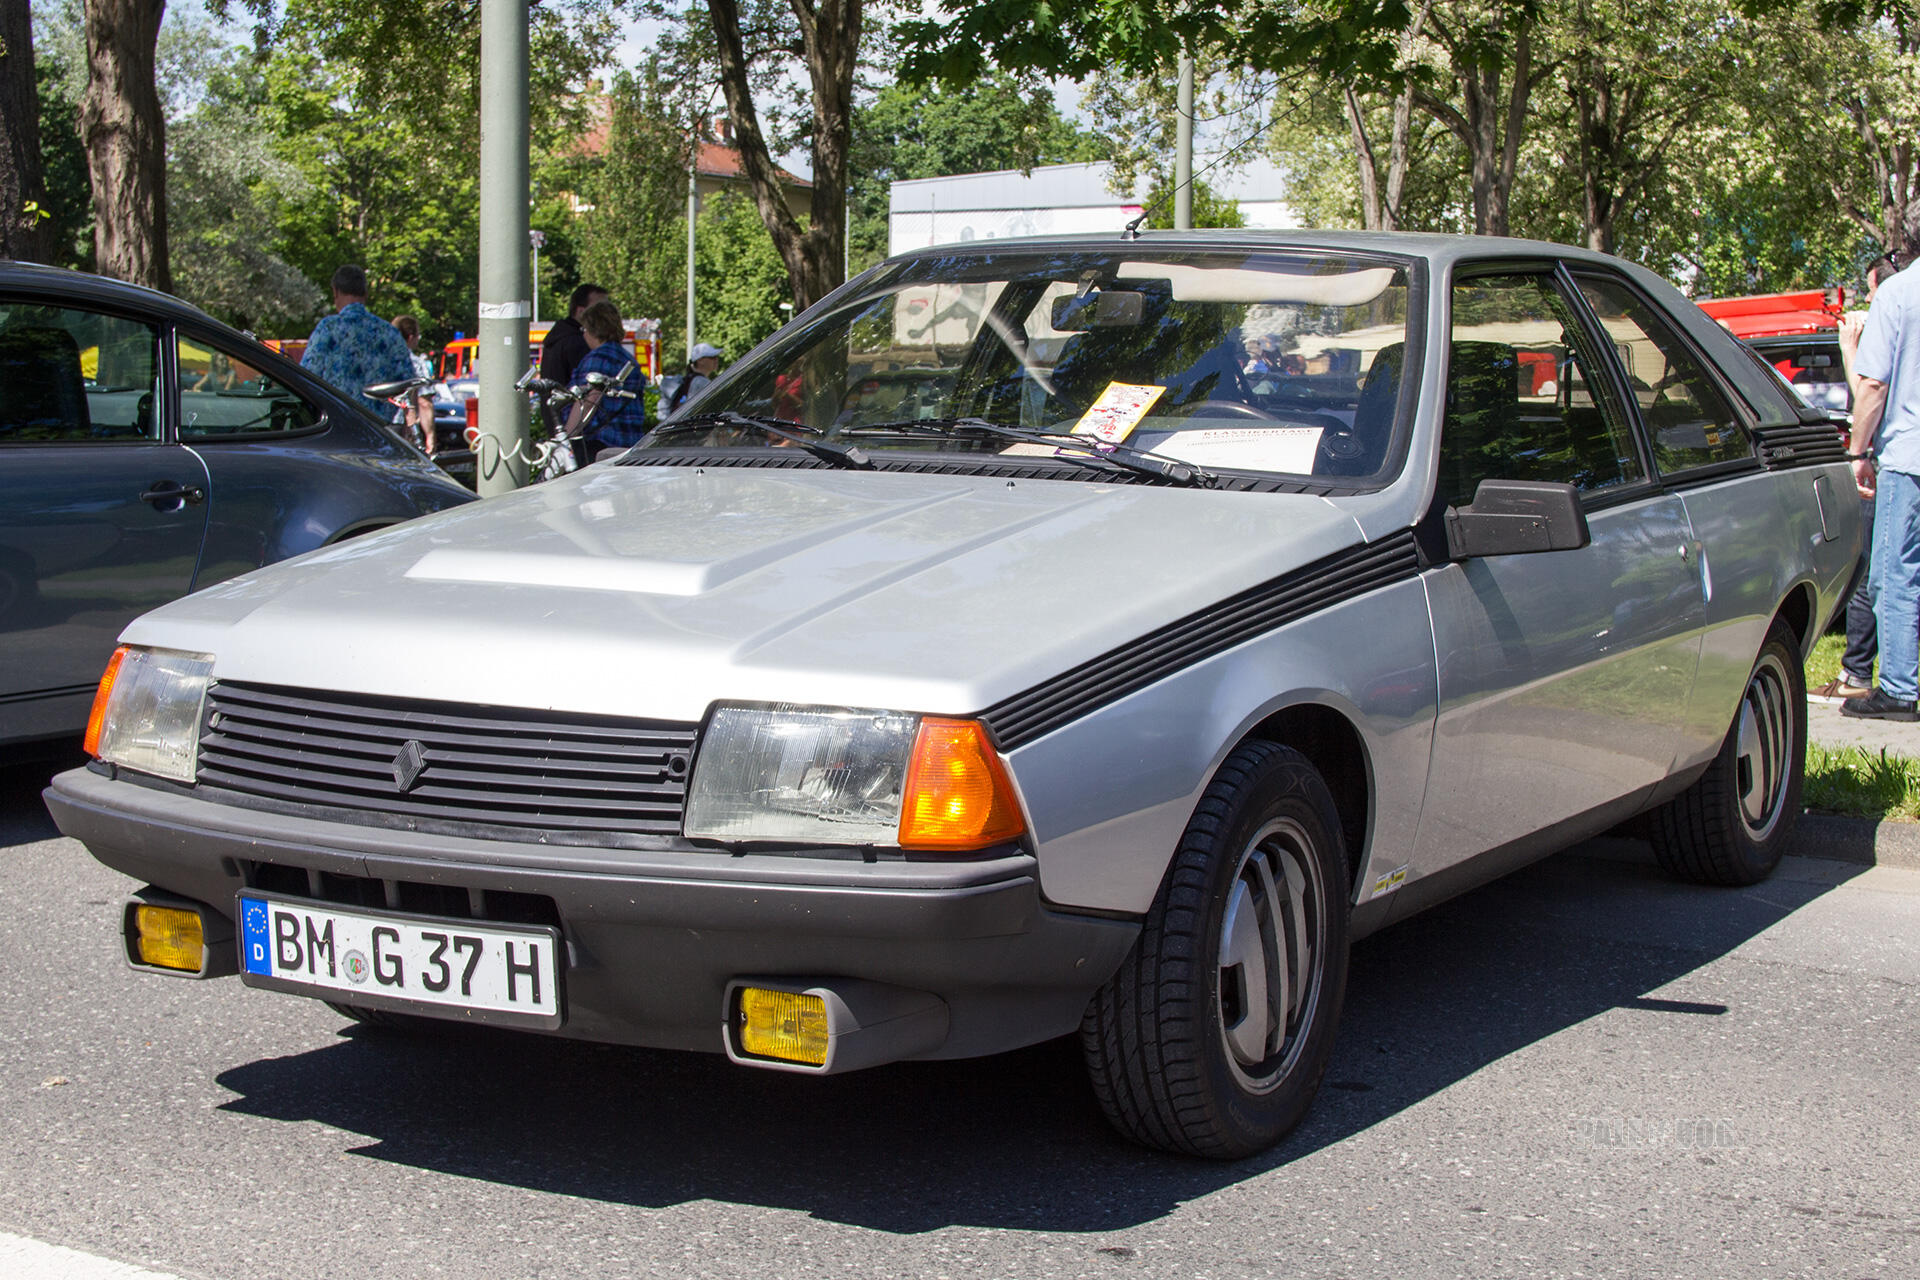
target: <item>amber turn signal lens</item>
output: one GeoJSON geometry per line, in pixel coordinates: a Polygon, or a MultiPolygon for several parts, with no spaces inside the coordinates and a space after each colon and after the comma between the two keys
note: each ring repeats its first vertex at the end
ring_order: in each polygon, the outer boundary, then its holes
{"type": "Polygon", "coordinates": [[[744,987],[739,991],[740,1048],[748,1055],[814,1066],[825,1064],[829,1046],[828,1019],[824,1000],[817,995],[744,987]]]}
{"type": "Polygon", "coordinates": [[[922,720],[910,759],[902,805],[899,836],[902,848],[948,852],[971,851],[1018,837],[1025,829],[1012,784],[981,723],[928,717],[922,720]]]}
{"type": "Polygon", "coordinates": [[[83,748],[90,755],[96,756],[107,709],[114,684],[120,668],[129,651],[127,646],[118,646],[112,654],[99,684],[86,727],[83,748]]]}
{"type": "Polygon", "coordinates": [[[204,940],[200,918],[194,911],[147,905],[135,907],[136,951],[141,963],[160,968],[197,972],[202,968],[204,940]]]}

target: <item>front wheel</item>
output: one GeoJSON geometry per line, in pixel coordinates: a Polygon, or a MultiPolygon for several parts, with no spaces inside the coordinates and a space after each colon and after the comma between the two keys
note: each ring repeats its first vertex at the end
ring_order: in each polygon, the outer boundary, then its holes
{"type": "Polygon", "coordinates": [[[1728,735],[1707,771],[1689,789],[1652,813],[1651,836],[1657,859],[1671,875],[1700,883],[1733,886],[1751,885],[1765,879],[1779,862],[1799,812],[1805,765],[1807,720],[1804,673],[1794,636],[1782,622],[1774,622],[1757,656],[1728,735]]]}
{"type": "Polygon", "coordinates": [[[1195,811],[1132,952],[1089,1006],[1080,1031],[1092,1086],[1110,1122],[1127,1137],[1162,1150],[1223,1159],[1246,1157],[1274,1145],[1299,1123],[1316,1092],[1331,1054],[1346,982],[1349,933],[1348,877],[1339,817],[1327,784],[1304,755],[1275,743],[1250,741],[1228,757],[1195,811]]]}

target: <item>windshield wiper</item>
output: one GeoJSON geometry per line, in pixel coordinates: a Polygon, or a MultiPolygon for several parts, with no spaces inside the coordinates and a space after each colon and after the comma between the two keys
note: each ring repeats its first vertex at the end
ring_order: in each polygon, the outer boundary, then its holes
{"type": "Polygon", "coordinates": [[[716,425],[748,428],[767,437],[787,442],[838,466],[853,469],[873,469],[872,459],[857,447],[844,446],[818,438],[819,429],[773,418],[742,414],[730,410],[694,415],[657,426],[650,434],[656,438],[710,429],[716,425]]]}
{"type": "Polygon", "coordinates": [[[1123,444],[1108,443],[1089,436],[1035,430],[1005,425],[975,417],[954,417],[859,425],[841,432],[847,436],[898,434],[904,435],[949,436],[961,431],[971,431],[1023,442],[1081,451],[1059,455],[1069,461],[1095,465],[1103,464],[1189,486],[1214,487],[1218,481],[1214,475],[1189,463],[1123,444]]]}

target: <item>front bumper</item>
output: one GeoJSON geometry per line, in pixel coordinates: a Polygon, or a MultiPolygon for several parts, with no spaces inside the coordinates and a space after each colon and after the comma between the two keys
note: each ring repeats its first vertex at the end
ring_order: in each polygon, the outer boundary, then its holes
{"type": "Polygon", "coordinates": [[[939,1047],[918,1056],[948,1059],[998,1052],[1073,1031],[1091,994],[1113,973],[1137,936],[1138,922],[1059,911],[1040,899],[1036,861],[1024,852],[976,861],[866,861],[850,851],[842,856],[734,855],[702,849],[614,850],[427,835],[235,808],[78,769],[57,776],[44,795],[57,825],[105,864],[136,879],[228,912],[240,888],[279,887],[326,900],[368,905],[371,894],[402,909],[442,915],[422,903],[464,904],[472,917],[550,909],[566,946],[566,1037],[719,1052],[727,984],[740,975],[866,981],[930,993],[948,1005],[948,1033],[939,1047]]]}

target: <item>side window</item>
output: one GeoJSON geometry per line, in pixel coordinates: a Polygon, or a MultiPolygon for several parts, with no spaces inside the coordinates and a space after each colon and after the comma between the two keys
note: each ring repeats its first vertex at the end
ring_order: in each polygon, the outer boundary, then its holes
{"type": "Polygon", "coordinates": [[[158,334],[154,327],[135,321],[81,310],[0,300],[0,444],[21,443],[151,442],[158,438],[155,404],[158,334]]]}
{"type": "Polygon", "coordinates": [[[1731,406],[1664,318],[1647,302],[1618,282],[1582,275],[1579,285],[1613,343],[1646,426],[1657,469],[1664,474],[1749,457],[1752,451],[1731,406]]]}
{"type": "Polygon", "coordinates": [[[1599,397],[1589,371],[1599,368],[1597,357],[1571,306],[1548,275],[1530,273],[1462,279],[1453,286],[1448,385],[1441,446],[1439,497],[1452,506],[1467,505],[1482,479],[1531,480],[1570,483],[1585,492],[1641,481],[1646,477],[1624,412],[1602,383],[1599,397]]]}
{"type": "Polygon", "coordinates": [[[307,430],[319,422],[319,412],[296,393],[229,352],[200,343],[195,337],[182,335],[177,344],[181,410],[181,437],[186,440],[281,435],[307,430]]]}

